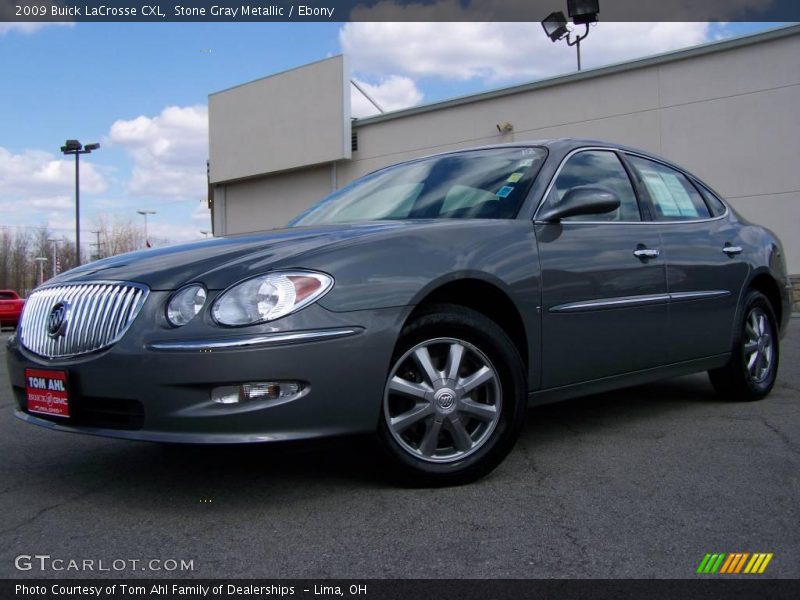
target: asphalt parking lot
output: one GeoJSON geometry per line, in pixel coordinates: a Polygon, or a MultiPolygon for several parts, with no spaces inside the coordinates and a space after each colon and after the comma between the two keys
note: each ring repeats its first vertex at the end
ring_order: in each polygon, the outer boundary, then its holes
{"type": "MultiPolygon", "coordinates": [[[[136,576],[363,578],[414,577],[453,578],[696,577],[695,569],[706,552],[774,552],[765,576],[800,578],[800,319],[794,318],[784,343],[778,387],[765,402],[729,404],[716,398],[703,374],[530,410],[527,427],[511,456],[490,477],[467,487],[435,490],[398,489],[388,482],[371,446],[362,439],[268,447],[170,447],[57,433],[27,425],[14,418],[4,358],[0,367],[0,577],[89,576],[93,573],[18,571],[13,563],[19,554],[45,554],[62,559],[193,560],[194,571],[181,573],[147,572],[130,569],[104,575],[136,576]]],[[[0,352],[4,353],[7,334],[0,335],[0,352]]]]}

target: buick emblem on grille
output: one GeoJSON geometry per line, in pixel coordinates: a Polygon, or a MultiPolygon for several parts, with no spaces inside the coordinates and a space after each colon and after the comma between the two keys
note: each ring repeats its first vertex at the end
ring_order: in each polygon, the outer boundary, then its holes
{"type": "Polygon", "coordinates": [[[68,310],[68,304],[62,301],[54,305],[49,314],[47,320],[47,332],[50,337],[55,339],[66,334],[68,310]]]}

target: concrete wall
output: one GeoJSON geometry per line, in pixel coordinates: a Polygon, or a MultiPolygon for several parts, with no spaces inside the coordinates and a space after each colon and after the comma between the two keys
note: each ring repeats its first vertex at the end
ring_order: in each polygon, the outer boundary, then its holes
{"type": "Polygon", "coordinates": [[[331,58],[209,95],[209,147],[211,183],[245,178],[298,167],[350,158],[350,76],[343,55],[331,58]]]}
{"type": "MultiPolygon", "coordinates": [[[[800,27],[754,37],[747,42],[725,43],[712,47],[564,77],[460,100],[357,121],[352,125],[358,136],[358,150],[336,166],[338,186],[379,167],[418,156],[476,145],[567,136],[599,138],[640,147],[674,160],[707,181],[747,218],[776,230],[784,244],[791,273],[800,273],[800,166],[800,27]],[[515,125],[513,134],[498,135],[496,124],[507,121],[515,125]]],[[[295,214],[332,189],[331,171],[317,167],[226,186],[225,231],[231,233],[276,227],[287,214],[295,214]]]]}

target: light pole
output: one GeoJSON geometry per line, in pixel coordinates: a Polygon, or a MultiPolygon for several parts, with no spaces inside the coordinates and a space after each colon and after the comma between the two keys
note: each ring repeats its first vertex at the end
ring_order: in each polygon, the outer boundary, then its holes
{"type": "Polygon", "coordinates": [[[57,246],[62,240],[57,239],[53,238],[49,238],[47,241],[52,243],[53,251],[53,260],[52,269],[53,276],[54,278],[57,274],[56,270],[57,266],[57,246]]]}
{"type": "Polygon", "coordinates": [[[76,201],[75,205],[76,223],[76,266],[81,266],[80,236],[80,210],[79,171],[79,156],[82,154],[88,154],[100,148],[100,144],[96,143],[88,144],[84,146],[77,140],[66,140],[65,145],[61,147],[62,154],[75,156],[75,195],[76,201]]]}
{"type": "Polygon", "coordinates": [[[44,264],[48,259],[45,257],[37,257],[34,259],[39,265],[39,285],[42,286],[44,279],[44,264]]]}
{"type": "Polygon", "coordinates": [[[574,25],[585,25],[584,35],[575,34],[575,39],[572,38],[574,31],[567,27],[567,20],[562,11],[553,12],[544,19],[541,24],[547,36],[554,42],[565,39],[569,46],[576,46],[577,52],[577,70],[581,71],[581,61],[580,42],[588,36],[590,24],[596,22],[599,11],[599,0],[567,0],[568,13],[574,25]]]}
{"type": "Polygon", "coordinates": [[[152,215],[156,214],[156,211],[144,210],[137,210],[137,213],[143,216],[144,218],[145,247],[149,247],[148,232],[148,225],[147,227],[148,219],[148,215],[152,215]]]}

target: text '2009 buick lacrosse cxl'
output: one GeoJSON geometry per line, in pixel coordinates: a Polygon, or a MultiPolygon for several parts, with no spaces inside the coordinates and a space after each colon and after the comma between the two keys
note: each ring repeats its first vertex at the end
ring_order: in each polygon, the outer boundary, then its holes
{"type": "Polygon", "coordinates": [[[524,422],[526,406],[707,369],[716,390],[727,400],[755,400],[769,394],[777,375],[780,337],[790,317],[788,281],[780,243],[770,231],[743,220],[702,181],[671,163],[633,149],[593,141],[557,140],[466,150],[415,160],[374,172],[337,191],[295,219],[286,229],[132,253],[85,265],[51,280],[31,294],[7,357],[19,418],[52,429],[140,440],[195,443],[247,443],[374,431],[398,472],[421,484],[454,484],[473,480],[494,468],[510,450],[524,422]]]}

